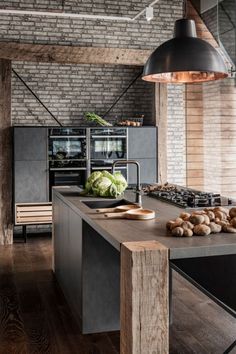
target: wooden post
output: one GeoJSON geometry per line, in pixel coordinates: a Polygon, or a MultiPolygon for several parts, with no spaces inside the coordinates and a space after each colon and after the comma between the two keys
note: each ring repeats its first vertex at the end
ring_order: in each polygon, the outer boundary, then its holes
{"type": "Polygon", "coordinates": [[[11,122],[11,61],[8,60],[0,59],[0,189],[0,244],[11,244],[13,241],[12,208],[12,145],[11,122]]]}
{"type": "Polygon", "coordinates": [[[169,309],[168,286],[168,249],[156,241],[146,241],[144,242],[127,242],[122,244],[121,249],[121,325],[120,354],[165,354],[169,353],[169,309]]]}
{"type": "Polygon", "coordinates": [[[156,120],[156,124],[158,127],[158,169],[157,173],[158,177],[158,182],[162,184],[167,183],[167,84],[155,84],[155,102],[156,120]]]}

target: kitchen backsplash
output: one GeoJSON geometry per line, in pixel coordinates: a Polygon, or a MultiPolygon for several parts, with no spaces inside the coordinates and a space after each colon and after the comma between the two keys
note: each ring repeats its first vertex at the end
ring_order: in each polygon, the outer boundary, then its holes
{"type": "MultiPolygon", "coordinates": [[[[76,125],[85,123],[83,117],[86,111],[95,112],[100,115],[104,114],[142,69],[140,67],[115,65],[92,65],[88,64],[80,65],[65,65],[46,63],[25,63],[14,63],[14,68],[47,107],[59,120],[64,125],[76,125]]],[[[149,125],[154,123],[154,85],[138,79],[107,116],[106,119],[112,122],[116,120],[136,117],[145,116],[145,124],[149,125]]],[[[16,76],[13,73],[12,98],[12,119],[14,125],[52,125],[56,124],[49,114],[39,103],[16,76]]]]}

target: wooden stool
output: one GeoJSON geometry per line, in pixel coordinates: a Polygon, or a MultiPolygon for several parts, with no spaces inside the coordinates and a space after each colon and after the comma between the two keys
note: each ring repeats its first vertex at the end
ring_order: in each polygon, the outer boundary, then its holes
{"type": "Polygon", "coordinates": [[[52,222],[52,203],[19,203],[15,204],[15,224],[16,226],[21,225],[22,227],[23,235],[25,244],[27,241],[27,225],[34,225],[51,224],[52,222]]]}

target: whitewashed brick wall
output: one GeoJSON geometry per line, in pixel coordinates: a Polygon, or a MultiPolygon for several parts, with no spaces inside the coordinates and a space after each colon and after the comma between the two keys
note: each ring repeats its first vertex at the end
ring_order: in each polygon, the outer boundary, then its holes
{"type": "Polygon", "coordinates": [[[168,85],[168,108],[167,113],[168,121],[167,128],[168,126],[167,137],[167,176],[168,182],[170,182],[185,186],[186,184],[186,126],[185,103],[185,85],[178,84],[180,85],[168,85]]]}

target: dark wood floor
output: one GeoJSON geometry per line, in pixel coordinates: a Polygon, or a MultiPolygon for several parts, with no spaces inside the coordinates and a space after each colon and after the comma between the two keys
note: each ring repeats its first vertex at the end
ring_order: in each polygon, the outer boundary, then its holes
{"type": "MultiPolygon", "coordinates": [[[[88,335],[81,335],[61,292],[52,276],[51,267],[51,241],[49,237],[45,236],[30,238],[27,244],[19,243],[9,246],[0,246],[0,354],[26,354],[46,353],[69,354],[119,354],[119,332],[88,335]]],[[[236,339],[236,320],[191,286],[179,276],[174,274],[173,323],[170,333],[170,354],[204,353],[220,354],[236,339]]]]}

